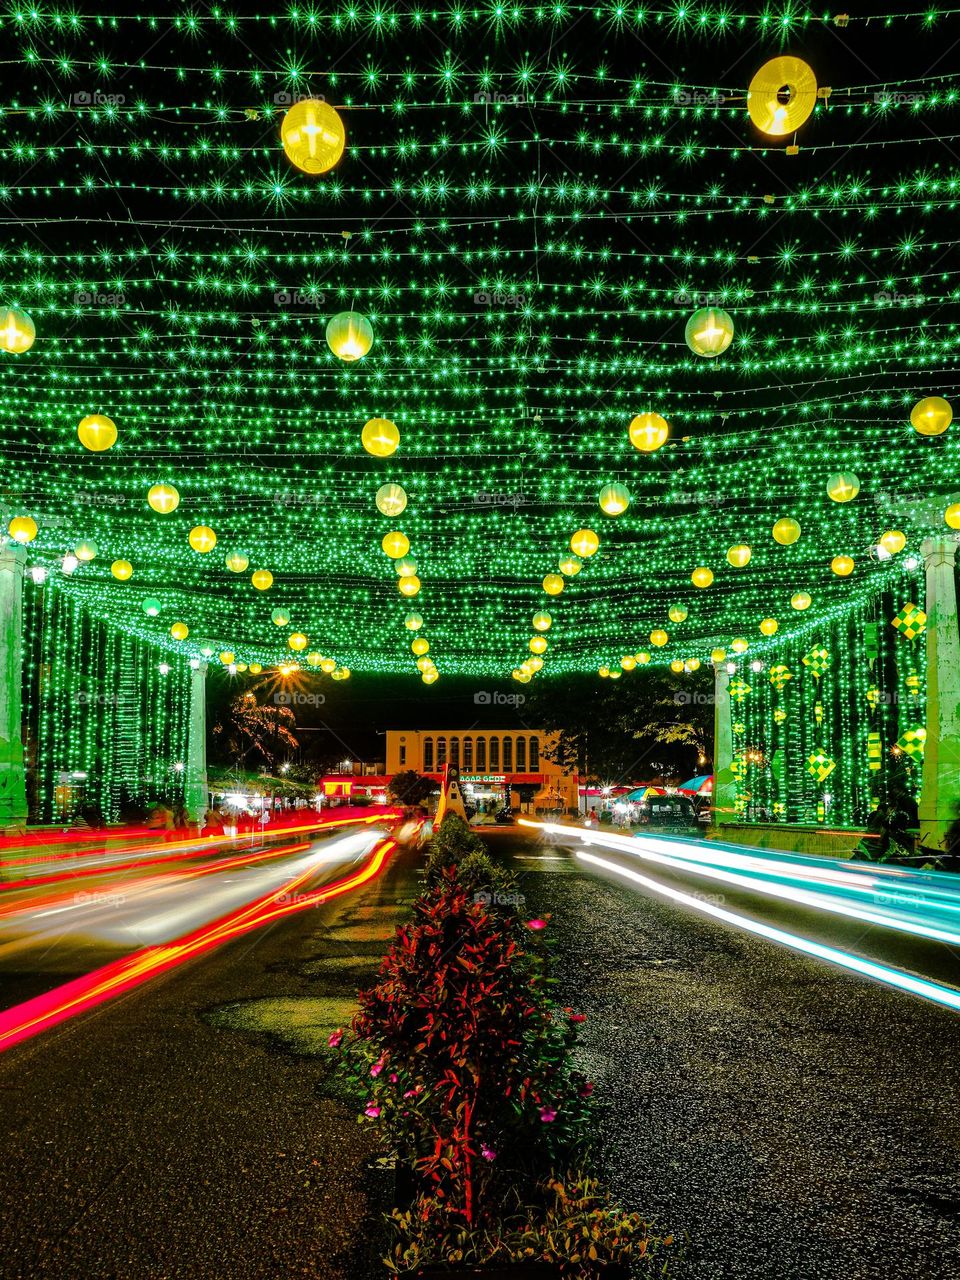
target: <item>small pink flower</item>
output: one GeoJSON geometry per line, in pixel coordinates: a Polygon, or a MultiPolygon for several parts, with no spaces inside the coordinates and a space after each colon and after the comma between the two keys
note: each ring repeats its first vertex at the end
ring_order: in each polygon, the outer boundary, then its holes
{"type": "Polygon", "coordinates": [[[483,1158],[489,1161],[492,1161],[496,1159],[496,1151],[484,1143],[481,1146],[481,1154],[483,1158]]]}
{"type": "Polygon", "coordinates": [[[407,1099],[416,1096],[417,1090],[415,1089],[411,1089],[406,1091],[403,1095],[404,1099],[407,1099]]]}
{"type": "Polygon", "coordinates": [[[397,1073],[390,1073],[389,1078],[390,1083],[397,1083],[399,1078],[397,1073]]]}
{"type": "Polygon", "coordinates": [[[556,1119],[557,1113],[556,1109],[546,1106],[540,1109],[540,1117],[542,1122],[547,1123],[551,1123],[556,1119]]]}
{"type": "Polygon", "coordinates": [[[370,1069],[370,1075],[375,1078],[379,1076],[383,1069],[383,1062],[376,1062],[370,1069]]]}
{"type": "Polygon", "coordinates": [[[343,1040],[343,1034],[342,1030],[338,1029],[331,1034],[328,1040],[328,1046],[335,1048],[339,1047],[343,1040]]]}
{"type": "Polygon", "coordinates": [[[378,1119],[381,1113],[381,1108],[372,1104],[365,1108],[364,1114],[369,1118],[374,1119],[378,1119]]]}
{"type": "Polygon", "coordinates": [[[574,1013],[569,1015],[569,1021],[573,1023],[580,1023],[586,1021],[586,1015],[582,1013],[574,1013]]]}
{"type": "Polygon", "coordinates": [[[526,927],[532,930],[538,931],[547,927],[547,921],[540,919],[533,919],[526,922],[526,927]]]}

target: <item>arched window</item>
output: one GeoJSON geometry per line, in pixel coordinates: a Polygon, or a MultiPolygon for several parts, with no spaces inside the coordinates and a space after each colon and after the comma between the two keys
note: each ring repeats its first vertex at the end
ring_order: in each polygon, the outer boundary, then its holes
{"type": "Polygon", "coordinates": [[[500,769],[500,763],[499,740],[496,736],[491,736],[489,746],[489,767],[491,772],[497,773],[500,769]]]}
{"type": "Polygon", "coordinates": [[[447,741],[445,737],[439,737],[437,741],[437,763],[438,769],[447,763],[447,741]]]}
{"type": "Polygon", "coordinates": [[[513,771],[513,752],[512,748],[513,744],[510,737],[505,736],[503,739],[502,750],[503,772],[508,773],[513,771]]]}
{"type": "Polygon", "coordinates": [[[450,747],[450,762],[455,768],[460,768],[460,741],[459,737],[452,737],[450,747]]]}
{"type": "Polygon", "coordinates": [[[432,737],[424,739],[423,754],[423,768],[425,772],[432,772],[434,768],[434,743],[432,737]]]}
{"type": "Polygon", "coordinates": [[[526,740],[522,735],[518,735],[516,742],[516,772],[521,773],[526,773],[526,740]]]}
{"type": "Polygon", "coordinates": [[[476,743],[476,768],[478,772],[485,772],[487,768],[486,757],[486,739],[483,737],[478,737],[476,743]]]}
{"type": "Polygon", "coordinates": [[[474,768],[473,759],[473,739],[468,736],[463,739],[463,768],[465,772],[472,773],[474,768]]]}
{"type": "Polygon", "coordinates": [[[539,746],[539,739],[532,734],[529,741],[529,767],[531,772],[538,772],[540,767],[539,746]]]}

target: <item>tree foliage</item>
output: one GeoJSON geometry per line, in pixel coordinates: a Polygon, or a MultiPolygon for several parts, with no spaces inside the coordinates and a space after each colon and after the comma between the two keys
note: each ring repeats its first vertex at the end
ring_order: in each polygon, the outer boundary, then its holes
{"type": "Polygon", "coordinates": [[[411,806],[422,804],[429,796],[439,790],[438,784],[432,779],[423,775],[412,769],[406,769],[395,774],[388,785],[388,794],[398,803],[411,806]]]}
{"type": "Polygon", "coordinates": [[[260,705],[252,692],[248,691],[232,700],[223,719],[214,726],[213,733],[234,759],[243,763],[250,753],[267,765],[272,766],[282,757],[299,748],[299,742],[295,735],[296,719],[290,708],[260,705]]]}

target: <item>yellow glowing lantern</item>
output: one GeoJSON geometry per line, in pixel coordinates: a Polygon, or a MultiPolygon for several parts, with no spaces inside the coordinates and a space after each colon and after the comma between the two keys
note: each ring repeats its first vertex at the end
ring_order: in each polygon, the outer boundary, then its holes
{"type": "Polygon", "coordinates": [[[854,561],[849,555],[836,555],[831,562],[831,569],[834,574],[840,577],[845,577],[850,575],[854,569],[854,561]]]}
{"type": "Polygon", "coordinates": [[[544,611],[539,611],[533,616],[532,623],[535,630],[539,632],[545,632],[549,630],[552,624],[552,619],[550,614],[544,611]]]}
{"type": "Polygon", "coordinates": [[[221,664],[228,666],[234,663],[236,655],[233,651],[224,651],[220,653],[219,658],[221,664]]]}
{"type": "Polygon", "coordinates": [[[835,502],[844,503],[851,501],[856,498],[860,490],[860,480],[854,473],[836,473],[830,477],[827,483],[827,494],[835,502]]]}
{"type": "Polygon", "coordinates": [[[734,324],[729,314],[720,307],[706,307],[698,310],[689,318],[685,330],[685,340],[692,351],[701,357],[712,358],[720,355],[730,346],[734,333],[734,324]]]}
{"type": "Polygon", "coordinates": [[[85,416],[78,425],[78,437],[85,448],[92,452],[103,452],[109,450],[115,444],[118,437],[118,431],[116,426],[110,418],[100,414],[85,416]]]}
{"type": "Polygon", "coordinates": [[[189,635],[189,627],[184,622],[176,622],[170,626],[170,634],[173,639],[180,641],[187,639],[189,635]]]}
{"type": "Polygon", "coordinates": [[[404,620],[404,624],[407,629],[412,631],[416,631],[422,628],[423,624],[423,620],[422,616],[414,612],[407,614],[404,620]]]}
{"type": "Polygon", "coordinates": [[[351,670],[346,667],[341,667],[333,673],[333,679],[338,679],[342,681],[350,679],[351,675],[351,670]]]}
{"type": "Polygon", "coordinates": [[[682,673],[685,669],[684,661],[680,659],[672,659],[670,665],[671,670],[675,673],[682,673]]]}
{"type": "Polygon", "coordinates": [[[548,649],[548,642],[543,635],[539,634],[530,638],[528,646],[530,651],[535,654],[542,655],[548,649]]]}
{"type": "Polygon", "coordinates": [[[281,140],[285,154],[292,163],[308,174],[317,175],[327,172],[337,164],[343,153],[345,145],[345,131],[342,119],[334,108],[324,101],[313,99],[304,99],[291,106],[281,121],[281,140]]]}
{"type": "Polygon", "coordinates": [[[609,666],[601,665],[598,669],[598,675],[602,678],[608,678],[610,674],[610,670],[609,666]]]}
{"type": "Polygon", "coordinates": [[[634,655],[638,665],[647,665],[651,660],[651,655],[645,651],[639,651],[634,655]]]}
{"type": "Polygon", "coordinates": [[[111,572],[114,578],[120,581],[127,581],[133,576],[133,566],[129,561],[122,559],[117,559],[111,566],[111,572]]]}
{"type": "Polygon", "coordinates": [[[337,665],[336,661],[331,658],[323,658],[320,665],[322,671],[327,674],[332,674],[336,669],[337,665]]]}
{"type": "Polygon", "coordinates": [[[815,73],[808,63],[794,56],[778,56],[764,63],[751,80],[747,96],[748,114],[758,130],[772,137],[782,137],[795,131],[810,117],[815,105],[818,87],[815,73]]]}
{"type": "Polygon", "coordinates": [[[96,543],[90,540],[85,540],[76,545],[74,553],[79,561],[84,562],[89,562],[95,559],[98,554],[98,548],[96,543]]]}
{"type": "Polygon", "coordinates": [[[208,526],[199,525],[192,528],[188,536],[190,546],[197,552],[203,554],[209,553],[216,545],[217,540],[215,532],[208,526]]]}
{"type": "Polygon", "coordinates": [[[423,637],[417,637],[411,643],[411,650],[416,656],[426,655],[429,651],[429,643],[427,639],[423,637]]]}
{"type": "Polygon", "coordinates": [[[319,668],[323,660],[323,655],[316,651],[312,651],[306,655],[306,661],[308,665],[313,668],[319,668]]]}
{"type": "Polygon", "coordinates": [[[730,647],[733,652],[739,655],[747,651],[749,647],[749,643],[746,639],[741,637],[733,640],[730,647]]]}
{"type": "Polygon", "coordinates": [[[23,354],[31,348],[36,338],[36,329],[31,317],[25,312],[16,308],[0,308],[0,349],[10,354],[23,354]]]}
{"type": "Polygon", "coordinates": [[[791,545],[799,539],[801,532],[801,527],[798,521],[788,516],[777,520],[772,529],[772,534],[775,541],[784,546],[791,545]]]}
{"type": "Polygon", "coordinates": [[[180,501],[180,496],[178,491],[173,485],[162,483],[154,485],[148,490],[147,501],[152,510],[160,514],[169,514],[176,510],[180,501]]]}
{"type": "Polygon", "coordinates": [[[808,592],[801,591],[793,594],[791,598],[791,607],[798,611],[803,611],[809,608],[812,603],[812,598],[808,592]]]}
{"type": "Polygon", "coordinates": [[[570,547],[574,554],[582,558],[587,558],[593,555],[599,549],[599,536],[591,529],[580,529],[571,537],[570,547]]]}
{"type": "Polygon", "coordinates": [[[900,530],[888,530],[880,537],[878,545],[891,556],[897,554],[904,549],[906,542],[906,537],[900,530]]]}
{"type": "Polygon", "coordinates": [[[418,563],[414,557],[407,555],[394,561],[394,569],[399,576],[416,574],[418,569],[418,563]]]}
{"type": "Polygon", "coordinates": [[[711,663],[718,664],[724,662],[727,656],[725,648],[716,647],[711,652],[711,663]]]}
{"type": "Polygon", "coordinates": [[[225,565],[228,570],[237,574],[245,572],[249,565],[249,558],[241,553],[237,552],[231,552],[225,558],[225,565]]]}
{"type": "Polygon", "coordinates": [[[624,485],[617,483],[606,484],[601,490],[599,497],[599,504],[604,513],[612,517],[620,516],[630,506],[630,493],[624,485]]]}
{"type": "Polygon", "coordinates": [[[326,325],[326,341],[332,352],[340,359],[346,362],[352,362],[363,358],[369,351],[373,343],[373,329],[366,317],[359,313],[348,311],[334,316],[326,325]]]}
{"type": "Polygon", "coordinates": [[[252,585],[259,590],[264,591],[270,588],[273,584],[274,579],[271,572],[265,569],[261,569],[254,572],[251,577],[252,585]]]}
{"type": "Polygon", "coordinates": [[[667,632],[662,629],[654,629],[649,636],[650,643],[656,647],[664,647],[668,642],[669,637],[667,632]]]}
{"type": "Polygon", "coordinates": [[[427,685],[431,685],[439,679],[439,672],[435,669],[424,671],[421,677],[423,683],[427,685]]]}
{"type": "Polygon", "coordinates": [[[654,452],[663,446],[669,438],[670,428],[666,420],[660,415],[654,412],[647,412],[634,417],[629,425],[628,432],[631,444],[641,452],[650,453],[654,452]]]}
{"type": "Polygon", "coordinates": [[[947,508],[944,514],[945,523],[952,529],[960,529],[960,503],[954,503],[947,508]]]}
{"type": "Polygon", "coordinates": [[[303,633],[295,632],[290,635],[288,639],[288,645],[290,649],[296,652],[301,652],[307,648],[308,643],[308,639],[303,633]]]}
{"type": "Polygon", "coordinates": [[[763,635],[768,637],[773,636],[777,631],[779,626],[778,619],[769,617],[762,620],[759,626],[759,630],[763,635]]]}
{"type": "Polygon", "coordinates": [[[542,669],[544,662],[543,658],[539,656],[534,656],[527,660],[527,665],[532,672],[535,673],[542,669]]]}
{"type": "Polygon", "coordinates": [[[384,535],[381,544],[382,548],[386,555],[392,559],[399,559],[406,556],[410,548],[409,540],[402,532],[394,531],[384,535]]]}
{"type": "Polygon", "coordinates": [[[714,580],[714,574],[710,569],[704,566],[700,566],[693,571],[691,575],[691,580],[694,586],[703,589],[710,587],[714,580]]]}
{"type": "Polygon", "coordinates": [[[612,680],[617,680],[621,678],[623,673],[620,669],[614,669],[609,671],[609,678],[612,680]]]}
{"type": "Polygon", "coordinates": [[[21,544],[27,544],[33,541],[38,533],[38,525],[32,517],[23,516],[11,518],[8,525],[8,534],[15,541],[21,544]]]}
{"type": "Polygon", "coordinates": [[[939,436],[947,430],[952,421],[952,407],[946,399],[936,396],[921,399],[913,408],[910,415],[911,423],[918,433],[927,436],[939,436]]]}
{"type": "Polygon", "coordinates": [[[421,583],[419,578],[415,575],[405,575],[398,578],[398,589],[402,595],[409,598],[415,596],[421,590],[421,583]]]}
{"type": "Polygon", "coordinates": [[[621,668],[626,671],[630,671],[636,668],[637,663],[636,656],[627,654],[623,656],[620,661],[621,668]]]}
{"type": "Polygon", "coordinates": [[[421,672],[435,668],[435,664],[431,658],[425,655],[421,655],[416,662],[416,666],[421,672]]]}
{"type": "Polygon", "coordinates": [[[250,674],[257,675],[262,673],[263,669],[262,664],[255,662],[249,664],[248,671],[249,669],[250,674]]]}
{"type": "MultiPolygon", "coordinates": [[[[385,418],[376,417],[366,421],[361,433],[361,442],[365,450],[373,456],[383,458],[391,456],[399,446],[400,438],[399,430],[393,422],[385,418]]],[[[378,492],[376,501],[379,509],[385,514],[399,514],[407,505],[406,494],[399,485],[384,485],[378,492]],[[387,510],[381,503],[381,497],[387,489],[392,500],[387,503],[387,510]]]]}
{"type": "Polygon", "coordinates": [[[286,627],[290,622],[290,614],[284,607],[277,607],[272,612],[271,619],[276,626],[281,627],[286,627]]]}
{"type": "Polygon", "coordinates": [[[241,662],[235,663],[235,669],[238,673],[242,673],[248,671],[248,664],[241,662]]]}
{"type": "Polygon", "coordinates": [[[688,611],[685,605],[672,605],[668,612],[669,619],[673,622],[678,624],[684,622],[688,616],[688,611]]]}
{"type": "MultiPolygon", "coordinates": [[[[376,505],[381,514],[392,517],[400,515],[405,509],[407,505],[407,496],[404,490],[399,484],[389,483],[381,486],[376,495],[376,505]]],[[[373,422],[379,421],[374,418],[373,422]]],[[[382,422],[387,420],[378,420],[382,422]]]]}
{"type": "Polygon", "coordinates": [[[751,558],[752,552],[750,547],[744,544],[739,544],[730,547],[726,553],[726,557],[731,566],[738,568],[743,568],[748,564],[751,558]]]}
{"type": "Polygon", "coordinates": [[[560,594],[564,588],[564,578],[559,574],[550,573],[545,576],[542,583],[543,589],[548,595],[554,596],[560,594]]]}
{"type": "Polygon", "coordinates": [[[558,566],[562,574],[569,577],[575,576],[582,569],[582,563],[579,557],[570,552],[565,554],[560,560],[558,566]]]}

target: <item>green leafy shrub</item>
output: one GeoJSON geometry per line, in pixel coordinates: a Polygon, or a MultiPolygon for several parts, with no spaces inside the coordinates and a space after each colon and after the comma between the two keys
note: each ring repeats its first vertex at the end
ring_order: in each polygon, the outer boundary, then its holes
{"type": "Polygon", "coordinates": [[[436,829],[430,842],[426,863],[427,880],[435,881],[446,868],[458,866],[464,858],[474,854],[485,855],[485,844],[458,814],[448,813],[436,829]]]}

